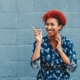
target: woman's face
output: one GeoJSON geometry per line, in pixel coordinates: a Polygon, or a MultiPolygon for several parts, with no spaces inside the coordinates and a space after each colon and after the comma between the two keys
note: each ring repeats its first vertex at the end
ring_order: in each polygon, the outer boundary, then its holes
{"type": "Polygon", "coordinates": [[[58,20],[55,18],[51,18],[47,19],[47,20],[45,24],[46,30],[48,34],[48,36],[51,36],[49,37],[54,36],[59,32],[59,31],[62,27],[62,25],[58,25],[58,20]]]}

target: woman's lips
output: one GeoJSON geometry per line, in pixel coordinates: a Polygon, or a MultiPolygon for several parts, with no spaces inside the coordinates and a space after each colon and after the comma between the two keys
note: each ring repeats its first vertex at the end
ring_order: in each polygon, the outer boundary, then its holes
{"type": "Polygon", "coordinates": [[[51,34],[53,31],[50,30],[46,32],[50,33],[48,34],[51,34]]]}

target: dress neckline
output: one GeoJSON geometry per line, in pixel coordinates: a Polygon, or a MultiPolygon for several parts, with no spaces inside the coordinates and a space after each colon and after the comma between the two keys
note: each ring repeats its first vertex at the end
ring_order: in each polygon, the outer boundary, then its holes
{"type": "Polygon", "coordinates": [[[49,40],[48,36],[47,34],[48,43],[49,47],[53,50],[52,51],[56,52],[58,50],[56,49],[54,50],[50,42],[50,38],[49,40]]]}

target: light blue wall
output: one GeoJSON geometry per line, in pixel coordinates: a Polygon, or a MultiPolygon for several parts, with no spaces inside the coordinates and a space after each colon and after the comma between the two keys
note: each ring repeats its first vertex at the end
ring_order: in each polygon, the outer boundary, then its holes
{"type": "Polygon", "coordinates": [[[37,70],[33,70],[31,66],[30,65],[30,58],[31,60],[33,46],[32,45],[35,39],[34,38],[33,32],[30,26],[35,26],[35,28],[42,28],[43,30],[43,36],[47,34],[46,33],[44,29],[44,26],[42,20],[42,15],[47,11],[51,9],[56,9],[61,11],[66,15],[67,19],[67,24],[63,30],[62,30],[61,34],[64,35],[72,40],[75,46],[75,47],[77,54],[78,63],[78,67],[75,72],[71,74],[72,80],[79,80],[80,78],[80,68],[79,70],[80,64],[80,0],[0,0],[0,80],[36,80],[37,70]]]}

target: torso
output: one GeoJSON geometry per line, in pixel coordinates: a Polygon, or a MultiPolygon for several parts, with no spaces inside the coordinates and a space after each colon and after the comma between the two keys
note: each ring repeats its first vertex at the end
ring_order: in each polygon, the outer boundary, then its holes
{"type": "MultiPolygon", "coordinates": [[[[44,37],[43,40],[41,47],[41,54],[40,52],[41,56],[41,68],[38,73],[38,78],[37,76],[38,80],[41,79],[42,80],[42,78],[46,78],[43,80],[50,80],[49,78],[50,76],[51,80],[53,79],[58,80],[64,80],[64,78],[67,80],[69,80],[69,73],[67,73],[66,69],[66,65],[61,58],[57,49],[56,50],[57,45],[57,41],[50,41],[49,42],[48,37],[44,37]],[[65,74],[64,72],[66,72],[66,75],[65,74]],[[67,75],[67,78],[66,76],[67,75]]],[[[62,46],[66,54],[66,45],[64,44],[62,44],[62,46]]]]}
{"type": "Polygon", "coordinates": [[[51,45],[54,51],[55,51],[57,46],[57,42],[55,41],[49,43],[51,44],[51,45]]]}

